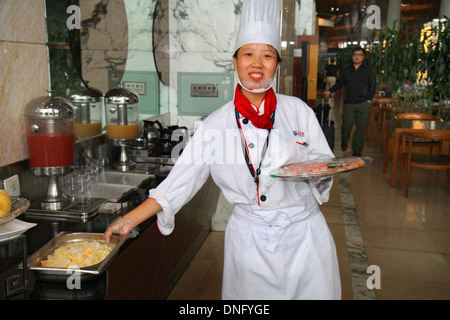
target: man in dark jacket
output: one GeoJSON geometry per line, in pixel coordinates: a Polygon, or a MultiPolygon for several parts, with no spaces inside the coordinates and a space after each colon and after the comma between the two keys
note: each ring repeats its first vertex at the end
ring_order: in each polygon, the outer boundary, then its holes
{"type": "Polygon", "coordinates": [[[339,78],[334,86],[328,91],[324,92],[326,97],[338,90],[345,85],[346,87],[346,95],[344,101],[343,114],[341,150],[347,150],[347,144],[350,138],[353,125],[356,123],[356,129],[352,141],[353,156],[360,156],[364,146],[365,134],[366,125],[371,105],[371,101],[376,91],[376,78],[371,68],[363,63],[365,56],[364,49],[357,47],[352,50],[352,64],[342,69],[339,78]]]}

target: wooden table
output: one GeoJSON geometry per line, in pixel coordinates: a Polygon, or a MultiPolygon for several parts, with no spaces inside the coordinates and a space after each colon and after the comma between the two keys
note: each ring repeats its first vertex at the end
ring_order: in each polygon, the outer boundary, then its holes
{"type": "Polygon", "coordinates": [[[450,131],[450,122],[448,121],[443,122],[439,121],[427,120],[389,120],[386,124],[384,139],[383,169],[383,173],[387,171],[388,158],[388,150],[389,138],[393,136],[394,140],[393,151],[392,167],[391,174],[391,186],[394,187],[396,186],[398,161],[399,157],[400,138],[402,134],[416,131],[420,130],[435,131],[437,130],[442,131],[450,131]]]}

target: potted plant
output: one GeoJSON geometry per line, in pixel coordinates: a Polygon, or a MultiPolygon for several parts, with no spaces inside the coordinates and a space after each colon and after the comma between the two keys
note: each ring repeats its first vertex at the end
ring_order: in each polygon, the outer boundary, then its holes
{"type": "Polygon", "coordinates": [[[380,30],[373,32],[368,40],[366,59],[368,64],[373,68],[379,85],[384,85],[393,93],[393,110],[395,115],[396,110],[435,113],[446,120],[450,115],[444,110],[448,108],[450,71],[448,64],[450,52],[450,40],[449,35],[450,31],[449,20],[442,20],[426,25],[416,25],[412,26],[401,20],[398,28],[390,28],[385,26],[380,30]]]}
{"type": "Polygon", "coordinates": [[[449,108],[450,92],[450,68],[449,64],[450,58],[450,19],[441,19],[425,25],[422,30],[419,51],[420,60],[419,63],[419,71],[421,75],[421,79],[425,84],[426,93],[424,96],[425,103],[429,106],[433,107],[438,106],[438,115],[448,121],[449,111],[444,109],[449,108]]]}

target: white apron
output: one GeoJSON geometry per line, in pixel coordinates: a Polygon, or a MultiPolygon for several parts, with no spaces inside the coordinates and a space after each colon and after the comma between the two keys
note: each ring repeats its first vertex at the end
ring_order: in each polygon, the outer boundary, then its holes
{"type": "Polygon", "coordinates": [[[236,206],[229,220],[225,235],[225,256],[222,295],[222,299],[256,300],[287,299],[340,299],[341,295],[339,272],[334,242],[322,214],[318,211],[304,212],[292,218],[281,212],[276,215],[272,221],[266,221],[250,216],[248,212],[236,206]]]}
{"type": "Polygon", "coordinates": [[[285,164],[324,158],[330,158],[334,156],[329,147],[312,109],[299,99],[278,94],[275,123],[270,135],[270,142],[265,156],[261,162],[262,149],[267,139],[268,131],[257,128],[243,118],[238,119],[242,129],[238,129],[233,102],[228,103],[205,119],[188,144],[168,176],[156,189],[150,190],[150,195],[164,208],[157,216],[158,227],[162,234],[169,235],[175,226],[175,215],[199,190],[210,174],[227,200],[234,208],[226,229],[223,292],[223,299],[340,299],[340,280],[334,242],[318,205],[327,201],[332,184],[331,178],[314,183],[271,178],[271,171],[285,164]],[[261,175],[257,185],[251,175],[243,154],[241,136],[247,149],[251,164],[256,168],[261,164],[261,175]]]}

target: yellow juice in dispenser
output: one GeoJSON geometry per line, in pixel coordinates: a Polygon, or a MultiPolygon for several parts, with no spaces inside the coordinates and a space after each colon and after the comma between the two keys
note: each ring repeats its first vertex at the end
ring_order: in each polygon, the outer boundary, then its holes
{"type": "Polygon", "coordinates": [[[108,139],[115,139],[119,140],[121,139],[130,140],[135,139],[139,137],[139,124],[123,125],[118,125],[108,124],[106,127],[108,139]]]}
{"type": "Polygon", "coordinates": [[[97,135],[101,133],[101,123],[97,122],[99,123],[75,123],[75,133],[76,137],[91,137],[97,135]]]}

